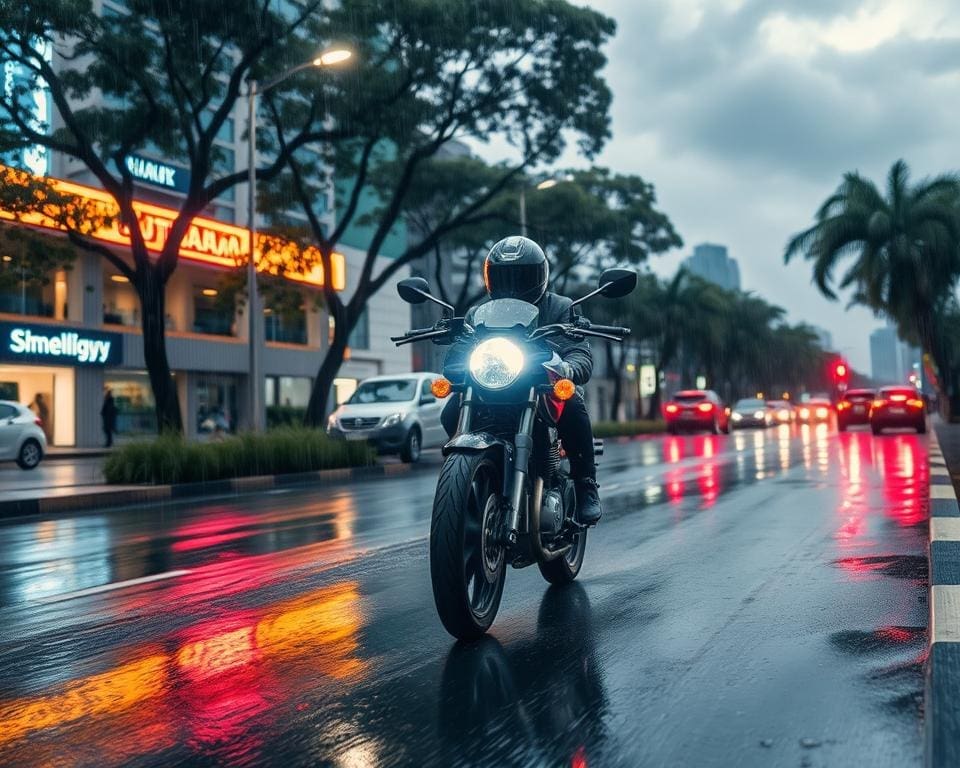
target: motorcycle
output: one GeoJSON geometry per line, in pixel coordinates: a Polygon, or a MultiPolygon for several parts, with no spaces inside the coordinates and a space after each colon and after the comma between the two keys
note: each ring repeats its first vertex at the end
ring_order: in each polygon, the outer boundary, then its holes
{"type": "MultiPolygon", "coordinates": [[[[576,496],[556,427],[566,401],[578,393],[573,381],[562,378],[557,339],[581,340],[590,336],[620,343],[630,332],[629,328],[597,325],[578,315],[572,323],[538,325],[539,307],[517,299],[495,299],[475,307],[464,317],[454,317],[454,307],[431,295],[425,278],[408,278],[397,283],[398,295],[411,305],[430,301],[444,308],[443,317],[431,328],[415,329],[392,339],[398,346],[428,339],[437,344],[464,344],[465,362],[448,359],[441,378],[432,383],[433,394],[440,399],[456,394],[460,397],[457,431],[443,449],[444,460],[435,494],[430,533],[430,570],[436,609],[447,632],[461,640],[477,639],[492,625],[502,597],[507,564],[518,569],[536,564],[544,578],[553,585],[573,582],[582,567],[588,530],[575,521],[576,496]]],[[[609,269],[601,274],[598,288],[574,302],[575,306],[599,294],[610,299],[626,296],[636,288],[637,274],[629,270],[609,269]]],[[[596,455],[602,454],[602,442],[594,441],[596,455]]]]}

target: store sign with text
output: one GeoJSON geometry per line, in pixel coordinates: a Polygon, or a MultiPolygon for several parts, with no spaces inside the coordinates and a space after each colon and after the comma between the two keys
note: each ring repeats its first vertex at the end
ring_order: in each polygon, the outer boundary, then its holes
{"type": "Polygon", "coordinates": [[[169,190],[185,193],[189,190],[190,173],[187,169],[142,156],[131,154],[125,158],[125,166],[132,176],[138,181],[169,190]]]}
{"type": "Polygon", "coordinates": [[[123,347],[121,334],[46,325],[0,322],[0,360],[58,365],[83,366],[115,366],[123,363],[123,347]]]}
{"type": "MultiPolygon", "coordinates": [[[[178,254],[182,258],[224,268],[236,268],[249,254],[249,229],[201,217],[194,217],[182,239],[178,254]]],[[[288,242],[278,245],[276,239],[263,238],[257,241],[260,246],[270,243],[265,259],[257,249],[256,260],[260,271],[280,275],[288,279],[316,286],[324,286],[324,271],[314,248],[302,250],[294,243],[288,242]],[[296,264],[296,268],[285,268],[285,264],[296,264]]],[[[103,226],[88,234],[93,239],[114,245],[129,246],[131,241],[130,230],[119,222],[114,199],[103,190],[57,179],[49,182],[58,192],[102,206],[104,211],[113,214],[110,225],[103,226]]],[[[133,206],[142,236],[149,251],[159,254],[162,250],[179,213],[175,210],[135,200],[133,206]]],[[[49,229],[63,229],[52,215],[34,212],[16,214],[0,209],[0,218],[49,229]]],[[[333,253],[331,262],[332,284],[337,291],[345,288],[345,260],[343,254],[333,253]]]]}

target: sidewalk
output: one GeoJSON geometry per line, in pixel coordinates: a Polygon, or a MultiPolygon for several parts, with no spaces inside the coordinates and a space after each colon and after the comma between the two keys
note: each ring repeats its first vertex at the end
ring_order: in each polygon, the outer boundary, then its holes
{"type": "Polygon", "coordinates": [[[957,500],[960,489],[960,424],[945,424],[936,419],[930,441],[929,466],[930,499],[929,504],[929,590],[930,618],[928,630],[930,647],[926,668],[925,717],[926,743],[926,764],[932,768],[960,765],[960,505],[957,500]]]}

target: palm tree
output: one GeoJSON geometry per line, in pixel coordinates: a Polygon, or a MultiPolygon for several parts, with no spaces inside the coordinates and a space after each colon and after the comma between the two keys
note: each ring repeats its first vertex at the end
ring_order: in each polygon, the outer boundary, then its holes
{"type": "Polygon", "coordinates": [[[841,261],[850,261],[838,287],[854,289],[852,303],[860,303],[889,316],[898,324],[902,335],[916,337],[942,370],[946,368],[946,351],[937,338],[937,315],[953,294],[960,271],[960,177],[950,173],[911,184],[909,167],[900,159],[890,169],[884,195],[873,182],[855,173],[847,173],[837,191],[817,210],[814,226],[792,237],[785,250],[785,262],[799,255],[813,262],[813,279],[823,295],[836,300],[834,272],[841,261]]]}

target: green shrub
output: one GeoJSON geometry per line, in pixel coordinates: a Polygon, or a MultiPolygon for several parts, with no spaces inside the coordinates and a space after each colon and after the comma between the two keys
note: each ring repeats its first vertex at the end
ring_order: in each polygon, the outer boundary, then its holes
{"type": "Polygon", "coordinates": [[[296,427],[302,425],[306,412],[306,408],[302,407],[281,405],[273,405],[266,408],[267,425],[268,429],[284,426],[289,426],[296,427]]]}
{"type": "Polygon", "coordinates": [[[188,441],[177,435],[165,435],[155,439],[129,443],[114,450],[105,463],[104,474],[109,484],[169,484],[208,481],[239,477],[304,472],[317,470],[371,465],[375,457],[371,448],[364,443],[332,441],[320,430],[298,427],[283,427],[263,434],[247,433],[203,443],[188,441]]]}
{"type": "Polygon", "coordinates": [[[595,437],[600,438],[661,433],[665,431],[665,422],[658,420],[639,420],[623,422],[603,421],[593,423],[593,432],[595,437]]]}

